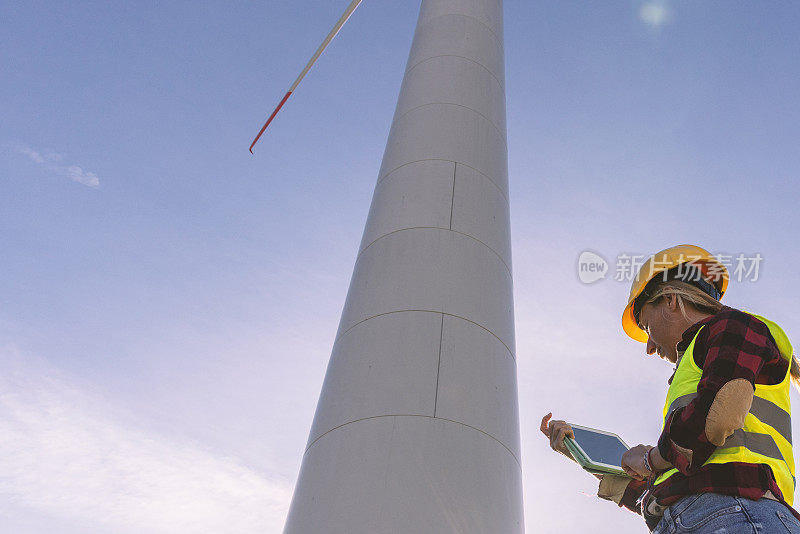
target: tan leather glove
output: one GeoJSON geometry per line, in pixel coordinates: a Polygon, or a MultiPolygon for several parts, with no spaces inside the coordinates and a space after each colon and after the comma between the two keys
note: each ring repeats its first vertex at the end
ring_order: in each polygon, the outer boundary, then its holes
{"type": "Polygon", "coordinates": [[[612,501],[619,505],[620,502],[628,485],[632,479],[628,477],[607,474],[603,476],[600,482],[598,490],[598,496],[606,500],[612,501]]]}

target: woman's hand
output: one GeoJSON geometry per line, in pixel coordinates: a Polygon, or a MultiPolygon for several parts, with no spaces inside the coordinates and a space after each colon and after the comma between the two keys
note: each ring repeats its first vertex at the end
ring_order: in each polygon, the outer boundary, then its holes
{"type": "Polygon", "coordinates": [[[621,462],[621,466],[626,473],[633,478],[639,480],[643,480],[649,477],[652,473],[647,467],[645,463],[645,457],[653,447],[651,446],[640,444],[628,450],[623,456],[621,462]]]}
{"type": "Polygon", "coordinates": [[[549,421],[553,413],[548,413],[542,418],[540,429],[544,435],[548,438],[552,449],[565,455],[570,458],[573,458],[564,444],[565,437],[569,437],[574,439],[574,434],[572,429],[569,424],[562,420],[549,421]]]}

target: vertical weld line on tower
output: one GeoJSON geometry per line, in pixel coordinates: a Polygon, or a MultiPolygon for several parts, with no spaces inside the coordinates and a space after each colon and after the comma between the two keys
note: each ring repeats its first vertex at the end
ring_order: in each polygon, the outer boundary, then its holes
{"type": "Polygon", "coordinates": [[[457,168],[457,162],[454,162],[454,166],[453,185],[451,195],[451,205],[450,218],[449,229],[452,230],[452,226],[454,206],[454,194],[456,178],[457,168]]]}
{"type": "Polygon", "coordinates": [[[443,336],[443,329],[444,313],[441,314],[440,339],[437,368],[436,386],[434,408],[433,417],[436,417],[436,413],[438,400],[438,394],[439,380],[441,361],[442,344],[443,336]]]}

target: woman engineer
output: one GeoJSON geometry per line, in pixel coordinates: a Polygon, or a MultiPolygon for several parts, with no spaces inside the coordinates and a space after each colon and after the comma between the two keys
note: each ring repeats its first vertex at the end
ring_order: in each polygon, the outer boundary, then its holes
{"type": "MultiPolygon", "coordinates": [[[[657,253],[645,262],[634,280],[622,319],[623,330],[633,339],[646,344],[646,354],[656,354],[675,366],[664,401],[662,432],[654,446],[640,444],[624,453],[621,466],[629,476],[600,475],[599,496],[642,515],[651,531],[660,534],[684,532],[702,533],[800,533],[800,515],[792,508],[795,484],[791,432],[790,381],[800,381],[800,367],[785,332],[769,319],[720,304],[728,282],[727,268],[700,246],[679,245],[657,253]]],[[[540,426],[553,449],[571,457],[564,444],[565,436],[574,437],[570,424],[545,415],[540,426]]]]}

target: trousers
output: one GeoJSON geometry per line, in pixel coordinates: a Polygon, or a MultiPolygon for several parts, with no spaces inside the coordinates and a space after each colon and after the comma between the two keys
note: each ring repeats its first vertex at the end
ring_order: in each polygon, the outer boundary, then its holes
{"type": "Polygon", "coordinates": [[[685,497],[667,508],[662,519],[653,531],[654,534],[677,534],[681,533],[704,534],[800,534],[800,523],[785,505],[777,501],[765,498],[755,501],[749,499],[713,493],[704,493],[685,497]]]}

